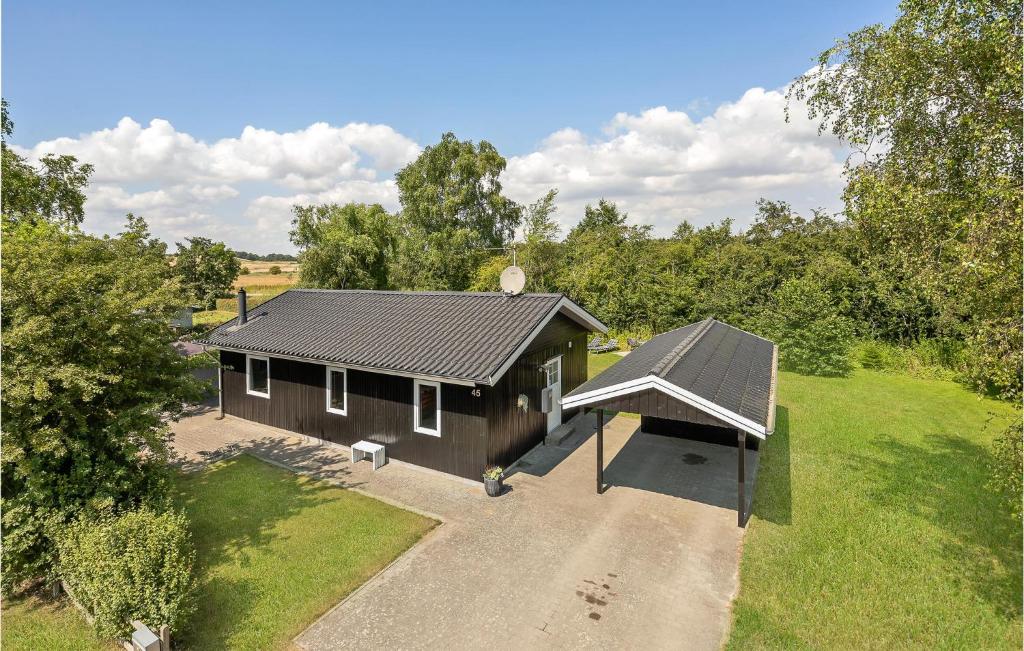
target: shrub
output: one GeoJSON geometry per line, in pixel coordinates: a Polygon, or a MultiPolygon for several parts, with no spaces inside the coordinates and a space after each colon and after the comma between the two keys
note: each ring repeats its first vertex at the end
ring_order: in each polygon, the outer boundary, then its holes
{"type": "Polygon", "coordinates": [[[994,441],[992,467],[992,477],[989,485],[1005,496],[1008,510],[1016,517],[1020,519],[1022,515],[1022,500],[1024,496],[1022,492],[1022,472],[1024,472],[1024,443],[1021,438],[1024,431],[1022,420],[1018,418],[1016,422],[999,434],[994,441]]]}
{"type": "Polygon", "coordinates": [[[242,266],[240,270],[240,274],[242,275],[246,275],[250,274],[250,269],[246,266],[242,266]]]}
{"type": "Polygon", "coordinates": [[[758,329],[771,339],[779,346],[781,366],[786,369],[813,375],[845,375],[850,369],[849,351],[853,340],[853,324],[849,319],[841,315],[832,298],[812,277],[788,280],[775,292],[771,306],[758,320],[758,329]]]}
{"type": "Polygon", "coordinates": [[[884,352],[882,347],[878,342],[872,341],[866,341],[861,346],[858,357],[862,367],[868,369],[881,369],[886,367],[886,361],[884,352]]]}
{"type": "Polygon", "coordinates": [[[854,357],[863,368],[884,371],[909,374],[914,377],[949,380],[960,379],[964,365],[963,343],[950,339],[926,339],[909,346],[903,346],[876,340],[862,341],[856,345],[854,357]]]}
{"type": "Polygon", "coordinates": [[[192,613],[194,580],[192,572],[195,554],[185,515],[172,510],[159,513],[144,507],[117,515],[107,514],[95,519],[81,518],[67,528],[58,542],[58,570],[73,594],[94,617],[97,631],[101,636],[126,638],[131,632],[130,620],[138,619],[155,629],[164,623],[177,631],[192,613]]]}
{"type": "Polygon", "coordinates": [[[276,265],[271,265],[268,270],[271,275],[277,275],[281,273],[282,272],[281,267],[276,265]]]}

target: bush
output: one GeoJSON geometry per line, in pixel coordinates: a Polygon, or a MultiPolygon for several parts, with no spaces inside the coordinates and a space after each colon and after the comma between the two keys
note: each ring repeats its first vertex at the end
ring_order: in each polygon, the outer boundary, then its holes
{"type": "Polygon", "coordinates": [[[866,341],[861,345],[858,356],[860,364],[863,368],[876,370],[885,368],[886,364],[885,353],[882,346],[878,342],[872,341],[866,341]]]}
{"type": "Polygon", "coordinates": [[[242,266],[240,270],[240,274],[242,275],[246,275],[250,274],[250,269],[246,266],[242,266]]]}
{"type": "Polygon", "coordinates": [[[282,271],[280,266],[275,265],[271,265],[268,270],[271,275],[276,275],[281,274],[282,271]]]}
{"type": "Polygon", "coordinates": [[[1020,519],[1022,515],[1022,500],[1024,496],[1022,484],[1022,472],[1024,472],[1024,443],[1021,438],[1024,431],[1021,418],[997,436],[993,447],[992,476],[990,485],[1005,496],[1008,510],[1016,517],[1020,519]]]}
{"type": "Polygon", "coordinates": [[[165,624],[178,631],[193,611],[194,578],[192,573],[195,557],[187,520],[183,514],[170,510],[160,513],[145,507],[117,515],[108,514],[96,519],[79,519],[67,528],[58,542],[58,571],[76,599],[94,616],[96,629],[101,636],[124,638],[131,633],[130,621],[138,619],[154,629],[165,624]]]}
{"type": "Polygon", "coordinates": [[[902,346],[881,341],[869,340],[858,343],[853,356],[863,368],[890,372],[905,373],[914,377],[949,380],[960,379],[964,363],[963,344],[952,339],[926,339],[910,346],[902,346]]]}
{"type": "Polygon", "coordinates": [[[849,372],[851,366],[849,354],[853,335],[853,323],[847,318],[842,316],[829,295],[812,277],[787,280],[774,294],[771,308],[758,319],[758,329],[779,346],[781,366],[786,369],[813,375],[844,375],[849,372]]]}

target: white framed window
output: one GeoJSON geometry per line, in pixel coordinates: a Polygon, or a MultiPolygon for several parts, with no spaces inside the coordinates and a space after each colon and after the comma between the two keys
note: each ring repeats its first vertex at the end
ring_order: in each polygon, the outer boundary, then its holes
{"type": "Polygon", "coordinates": [[[440,437],[441,433],[441,386],[439,382],[423,380],[414,380],[414,432],[440,437]]]}
{"type": "Polygon", "coordinates": [[[247,394],[265,398],[270,398],[270,371],[269,358],[260,356],[246,355],[246,372],[247,394]]]}
{"type": "Polygon", "coordinates": [[[544,367],[546,374],[547,387],[557,384],[559,381],[559,376],[561,368],[560,357],[556,357],[545,364],[544,367]]]}
{"type": "Polygon", "coordinates": [[[346,415],[347,411],[347,373],[345,368],[333,366],[326,366],[326,410],[331,413],[342,415],[346,415]]]}

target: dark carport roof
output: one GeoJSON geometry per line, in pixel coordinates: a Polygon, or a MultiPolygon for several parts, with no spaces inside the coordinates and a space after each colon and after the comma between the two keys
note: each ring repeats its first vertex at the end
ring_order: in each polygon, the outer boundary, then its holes
{"type": "Polygon", "coordinates": [[[776,346],[770,341],[711,318],[655,336],[599,375],[567,394],[562,401],[565,407],[594,405],[628,393],[654,389],[687,403],[739,428],[762,437],[771,432],[774,424],[774,396],[777,356],[776,346]]]}
{"type": "Polygon", "coordinates": [[[234,319],[211,331],[200,343],[222,349],[277,355],[354,367],[471,383],[494,384],[544,324],[558,312],[566,315],[590,330],[607,331],[601,322],[561,294],[523,294],[514,296],[481,292],[405,292],[354,290],[292,290],[248,311],[248,321],[240,327],[234,319]]]}

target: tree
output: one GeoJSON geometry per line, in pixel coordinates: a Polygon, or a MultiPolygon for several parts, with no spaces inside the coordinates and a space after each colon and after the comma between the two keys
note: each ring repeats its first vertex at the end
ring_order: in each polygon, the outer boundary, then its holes
{"type": "Polygon", "coordinates": [[[313,206],[294,206],[291,239],[300,250],[300,281],[304,286],[339,289],[387,289],[391,287],[390,268],[394,259],[397,239],[396,219],[377,203],[372,205],[351,203],[345,205],[329,204],[313,206]]]}
{"type": "Polygon", "coordinates": [[[657,309],[662,277],[661,261],[651,253],[653,246],[649,226],[630,226],[626,224],[627,215],[620,212],[614,203],[601,200],[597,207],[586,206],[584,216],[580,223],[572,229],[564,244],[566,261],[560,284],[567,295],[588,308],[612,328],[633,330],[654,331],[658,329],[657,309]]]}
{"type": "Polygon", "coordinates": [[[851,366],[849,355],[853,334],[852,324],[817,281],[811,276],[787,280],[775,293],[771,303],[758,319],[758,330],[779,345],[780,365],[786,369],[813,375],[844,375],[849,372],[851,366]]]}
{"type": "Polygon", "coordinates": [[[398,172],[396,177],[402,208],[403,234],[397,270],[401,286],[413,289],[436,289],[463,290],[469,287],[482,263],[494,254],[493,250],[505,247],[511,242],[522,217],[522,207],[503,196],[499,177],[507,162],[489,142],[459,141],[453,133],[445,133],[439,143],[426,148],[417,159],[398,172]]]}
{"type": "Polygon", "coordinates": [[[523,242],[517,247],[518,261],[526,275],[526,291],[535,292],[558,292],[559,278],[563,270],[562,246],[558,240],[559,227],[553,216],[557,209],[554,203],[558,191],[552,188],[545,196],[529,205],[525,212],[523,242]]]}
{"type": "Polygon", "coordinates": [[[820,55],[818,68],[795,81],[790,96],[807,102],[812,118],[860,151],[847,165],[848,182],[844,195],[847,217],[856,225],[868,254],[885,263],[936,307],[940,335],[965,337],[972,348],[972,374],[978,387],[1012,398],[1021,395],[1020,337],[1022,305],[1020,234],[1022,230],[1022,96],[1021,91],[1022,3],[981,0],[924,2],[907,0],[900,4],[900,15],[890,27],[872,25],[847,36],[820,55]]]}
{"type": "Polygon", "coordinates": [[[240,274],[242,266],[235,254],[222,242],[216,242],[204,237],[186,238],[187,246],[177,242],[178,249],[174,267],[183,285],[191,293],[192,300],[197,300],[209,308],[214,303],[218,295],[226,293],[240,274]]]}
{"type": "Polygon", "coordinates": [[[3,180],[1,201],[4,216],[11,221],[45,219],[73,226],[80,225],[84,218],[85,188],[94,166],[80,163],[72,156],[45,155],[40,161],[40,166],[36,168],[9,149],[6,142],[13,131],[13,122],[10,117],[8,104],[5,99],[0,101],[0,122],[2,126],[0,142],[0,174],[3,180]]]}
{"type": "Polygon", "coordinates": [[[598,201],[598,205],[594,207],[589,204],[585,206],[584,215],[580,222],[570,231],[569,238],[578,233],[606,229],[625,228],[627,215],[620,212],[615,204],[602,198],[598,201]]]}
{"type": "Polygon", "coordinates": [[[166,245],[150,237],[144,221],[130,216],[126,230],[116,237],[95,237],[44,219],[13,219],[3,216],[3,258],[4,299],[0,325],[2,329],[3,389],[0,405],[2,416],[2,553],[4,589],[52,570],[55,535],[78,515],[110,508],[115,511],[162,498],[170,432],[164,419],[180,416],[184,404],[201,398],[204,387],[190,372],[189,363],[170,346],[176,337],[168,322],[187,298],[166,258],[166,245]]]}

